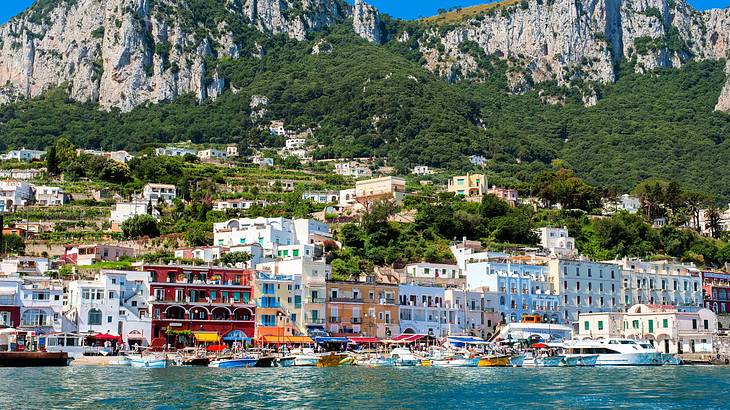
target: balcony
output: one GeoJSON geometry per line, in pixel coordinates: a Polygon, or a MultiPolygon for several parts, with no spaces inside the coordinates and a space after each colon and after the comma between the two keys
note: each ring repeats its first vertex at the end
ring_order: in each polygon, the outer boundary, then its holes
{"type": "Polygon", "coordinates": [[[386,298],[384,299],[380,299],[381,303],[381,304],[385,304],[392,305],[396,303],[396,300],[393,298],[386,298]]]}
{"type": "Polygon", "coordinates": [[[349,321],[353,324],[362,324],[362,318],[356,317],[354,317],[349,321]]]}
{"type": "Polygon", "coordinates": [[[305,318],[305,322],[311,324],[325,324],[325,320],[322,318],[305,318]]]}
{"type": "Polygon", "coordinates": [[[351,297],[338,297],[336,298],[329,298],[330,303],[331,302],[348,303],[363,303],[363,299],[358,297],[359,298],[351,297]]]}
{"type": "Polygon", "coordinates": [[[306,298],[306,302],[309,303],[316,303],[321,304],[326,302],[326,299],[324,298],[313,298],[309,297],[311,298],[306,298]]]}
{"type": "Polygon", "coordinates": [[[338,317],[329,317],[328,320],[329,323],[338,323],[340,322],[340,318],[338,317]]]}

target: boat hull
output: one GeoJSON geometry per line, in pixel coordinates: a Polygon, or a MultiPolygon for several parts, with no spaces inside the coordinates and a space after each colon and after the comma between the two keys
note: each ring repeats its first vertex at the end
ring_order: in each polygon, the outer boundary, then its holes
{"type": "Polygon", "coordinates": [[[282,357],[277,359],[275,362],[276,367],[293,367],[295,364],[295,360],[297,360],[293,357],[282,357]]]}
{"type": "Polygon", "coordinates": [[[207,366],[213,368],[244,368],[255,367],[259,359],[251,358],[244,358],[242,359],[227,359],[213,361],[207,366]]]}
{"type": "Polygon", "coordinates": [[[166,359],[132,359],[130,362],[130,366],[136,368],[166,368],[168,364],[166,359]]]}
{"type": "Polygon", "coordinates": [[[63,367],[68,366],[70,362],[68,354],[65,352],[0,352],[0,367],[63,367]]]}
{"type": "Polygon", "coordinates": [[[317,366],[320,360],[320,357],[316,356],[300,355],[302,356],[295,356],[294,361],[294,366],[312,367],[317,366]]]}
{"type": "Polygon", "coordinates": [[[484,357],[480,358],[478,363],[478,367],[510,367],[510,356],[492,356],[490,357],[484,357]]]}
{"type": "Polygon", "coordinates": [[[431,360],[431,365],[434,367],[447,367],[451,368],[460,367],[477,367],[479,362],[478,357],[473,359],[449,359],[431,360]]]}
{"type": "Polygon", "coordinates": [[[275,362],[276,358],[272,356],[270,357],[260,357],[257,361],[255,365],[255,367],[275,367],[275,362]]]}
{"type": "Polygon", "coordinates": [[[553,356],[551,357],[537,358],[533,358],[525,359],[523,363],[523,367],[558,367],[563,363],[564,356],[553,356]]]}
{"type": "Polygon", "coordinates": [[[330,367],[349,366],[355,364],[355,359],[347,355],[339,355],[335,354],[335,355],[322,356],[317,364],[317,367],[330,367]]]}
{"type": "Polygon", "coordinates": [[[525,355],[515,355],[517,356],[512,356],[510,359],[510,365],[513,367],[522,367],[524,363],[525,359],[525,355]]]}
{"type": "Polygon", "coordinates": [[[664,364],[661,354],[657,353],[633,353],[629,354],[600,354],[597,359],[596,366],[660,366],[664,364]]]}

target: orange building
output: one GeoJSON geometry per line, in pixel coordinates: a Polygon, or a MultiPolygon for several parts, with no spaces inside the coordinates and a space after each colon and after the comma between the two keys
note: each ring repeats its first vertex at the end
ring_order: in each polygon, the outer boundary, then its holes
{"type": "Polygon", "coordinates": [[[374,279],[369,278],[365,281],[340,281],[328,280],[326,284],[327,300],[327,331],[334,336],[359,336],[383,338],[395,337],[399,332],[398,299],[398,285],[392,284],[376,283],[374,279]]]}

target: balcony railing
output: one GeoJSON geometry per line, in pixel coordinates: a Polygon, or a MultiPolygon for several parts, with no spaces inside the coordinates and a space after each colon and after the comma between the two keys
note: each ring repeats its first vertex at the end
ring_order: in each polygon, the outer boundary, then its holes
{"type": "Polygon", "coordinates": [[[338,317],[329,317],[328,320],[329,323],[338,323],[340,322],[340,318],[338,317]]]}
{"type": "Polygon", "coordinates": [[[312,324],[324,324],[325,322],[326,321],[322,318],[315,318],[317,319],[311,318],[307,318],[306,317],[305,322],[312,324]]]}
{"type": "Polygon", "coordinates": [[[337,297],[335,298],[329,298],[329,301],[332,302],[355,303],[363,303],[363,299],[361,298],[347,297],[337,297]]]}
{"type": "Polygon", "coordinates": [[[354,324],[361,324],[362,322],[362,318],[357,317],[353,317],[350,322],[354,324]]]}
{"type": "Polygon", "coordinates": [[[312,297],[308,298],[305,300],[309,303],[325,303],[326,301],[326,299],[324,298],[310,298],[312,297]]]}

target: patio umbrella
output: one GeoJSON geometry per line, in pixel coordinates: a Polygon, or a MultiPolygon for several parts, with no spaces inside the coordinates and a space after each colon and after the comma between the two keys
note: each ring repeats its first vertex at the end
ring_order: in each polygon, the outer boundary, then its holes
{"type": "Polygon", "coordinates": [[[227,347],[226,345],[211,345],[207,347],[207,351],[214,352],[219,352],[224,350],[228,348],[227,347]]]}
{"type": "Polygon", "coordinates": [[[546,344],[542,343],[535,343],[530,346],[533,348],[540,349],[549,347],[546,344]]]}

